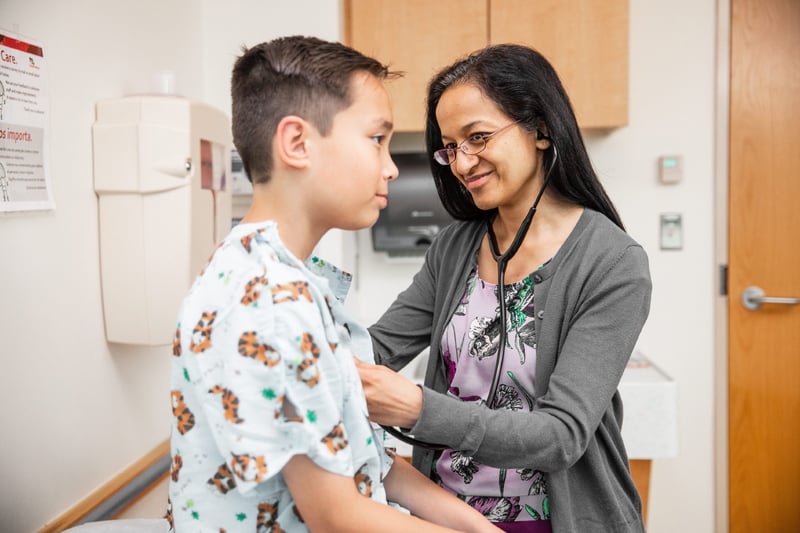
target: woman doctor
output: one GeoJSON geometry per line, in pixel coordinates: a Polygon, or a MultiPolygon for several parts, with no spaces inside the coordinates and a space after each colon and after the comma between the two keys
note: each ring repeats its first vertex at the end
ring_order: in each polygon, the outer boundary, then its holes
{"type": "Polygon", "coordinates": [[[442,230],[428,249],[422,269],[371,329],[377,365],[359,365],[372,421],[399,428],[415,442],[413,465],[511,532],[643,532],[640,498],[633,483],[621,434],[622,404],[617,386],[649,311],[651,288],[647,255],[629,235],[592,168],[569,99],[553,67],[536,50],[516,45],[495,45],[475,53],[437,73],[428,87],[426,142],[434,178],[442,203],[457,222],[442,230]],[[427,348],[431,349],[423,388],[395,373],[427,348]]]}

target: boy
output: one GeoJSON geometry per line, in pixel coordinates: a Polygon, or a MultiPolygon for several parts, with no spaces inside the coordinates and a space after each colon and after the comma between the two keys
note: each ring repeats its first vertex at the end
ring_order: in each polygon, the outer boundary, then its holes
{"type": "Polygon", "coordinates": [[[274,532],[337,531],[498,531],[478,513],[425,478],[404,461],[388,458],[370,423],[353,355],[372,362],[371,345],[364,328],[351,320],[340,302],[350,277],[310,255],[320,238],[331,228],[358,229],[371,226],[387,203],[388,182],[398,175],[387,148],[392,132],[392,111],[382,81],[391,75],[385,66],[341,44],[303,37],[285,37],[253,47],[237,60],[232,74],[233,137],[254,190],[250,212],[220,245],[188,293],[181,309],[174,347],[172,379],[173,425],[169,517],[176,531],[270,531],[274,532]],[[429,523],[386,504],[388,499],[398,503],[429,523]]]}

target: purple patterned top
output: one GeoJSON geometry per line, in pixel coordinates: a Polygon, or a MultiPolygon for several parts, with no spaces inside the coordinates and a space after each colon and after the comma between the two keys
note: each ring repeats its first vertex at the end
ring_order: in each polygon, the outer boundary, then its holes
{"type": "MultiPolygon", "coordinates": [[[[500,322],[497,285],[484,282],[475,270],[468,278],[464,294],[443,336],[441,348],[446,363],[450,394],[468,402],[485,402],[492,379],[498,348],[500,322]]],[[[543,473],[533,469],[502,469],[483,465],[457,451],[448,449],[444,451],[435,464],[436,474],[445,488],[461,497],[491,520],[497,522],[548,520],[550,515],[546,483],[543,473]]],[[[536,340],[534,316],[534,283],[529,275],[524,279],[505,286],[507,309],[507,338],[502,372],[496,395],[495,409],[532,411],[534,407],[534,384],[536,353],[536,340]]]]}

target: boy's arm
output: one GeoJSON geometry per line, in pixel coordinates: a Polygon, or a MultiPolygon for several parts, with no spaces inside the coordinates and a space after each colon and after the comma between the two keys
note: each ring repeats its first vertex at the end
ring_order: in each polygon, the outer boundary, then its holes
{"type": "Polygon", "coordinates": [[[414,468],[410,463],[396,456],[392,467],[384,480],[388,500],[396,502],[410,510],[413,514],[423,519],[438,523],[463,532],[497,532],[501,531],[476,510],[455,496],[441,488],[414,468]]]}
{"type": "MultiPolygon", "coordinates": [[[[296,455],[284,466],[282,473],[302,517],[311,532],[316,533],[339,532],[371,532],[377,529],[387,533],[406,533],[411,530],[417,533],[445,533],[482,531],[491,532],[498,531],[476,511],[470,524],[466,514],[453,523],[454,529],[430,523],[359,494],[354,479],[327,471],[315,464],[306,455],[296,455]]],[[[432,502],[426,509],[430,518],[442,522],[459,514],[448,506],[437,509],[432,502]]],[[[444,491],[422,476],[417,474],[436,491],[444,491]]],[[[425,499],[423,495],[412,498],[408,495],[407,500],[425,499]]],[[[411,493],[414,489],[404,487],[402,493],[411,493]]],[[[404,483],[402,475],[393,481],[404,483]]],[[[393,466],[387,479],[392,478],[393,466]]],[[[457,499],[456,503],[468,507],[457,499]]]]}

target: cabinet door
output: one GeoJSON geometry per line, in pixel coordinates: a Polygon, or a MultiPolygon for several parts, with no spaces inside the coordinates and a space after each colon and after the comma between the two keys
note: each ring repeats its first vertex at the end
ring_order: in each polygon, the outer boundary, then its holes
{"type": "Polygon", "coordinates": [[[388,82],[387,87],[392,98],[396,131],[424,131],[427,85],[433,75],[446,65],[474,50],[484,47],[487,42],[487,1],[481,0],[345,0],[345,42],[352,47],[389,65],[392,70],[405,72],[402,78],[388,82]]]}
{"type": "Polygon", "coordinates": [[[532,46],[544,55],[553,64],[569,95],[581,128],[608,128],[628,125],[628,84],[629,0],[490,0],[490,40],[491,44],[516,43],[532,46]]]}

